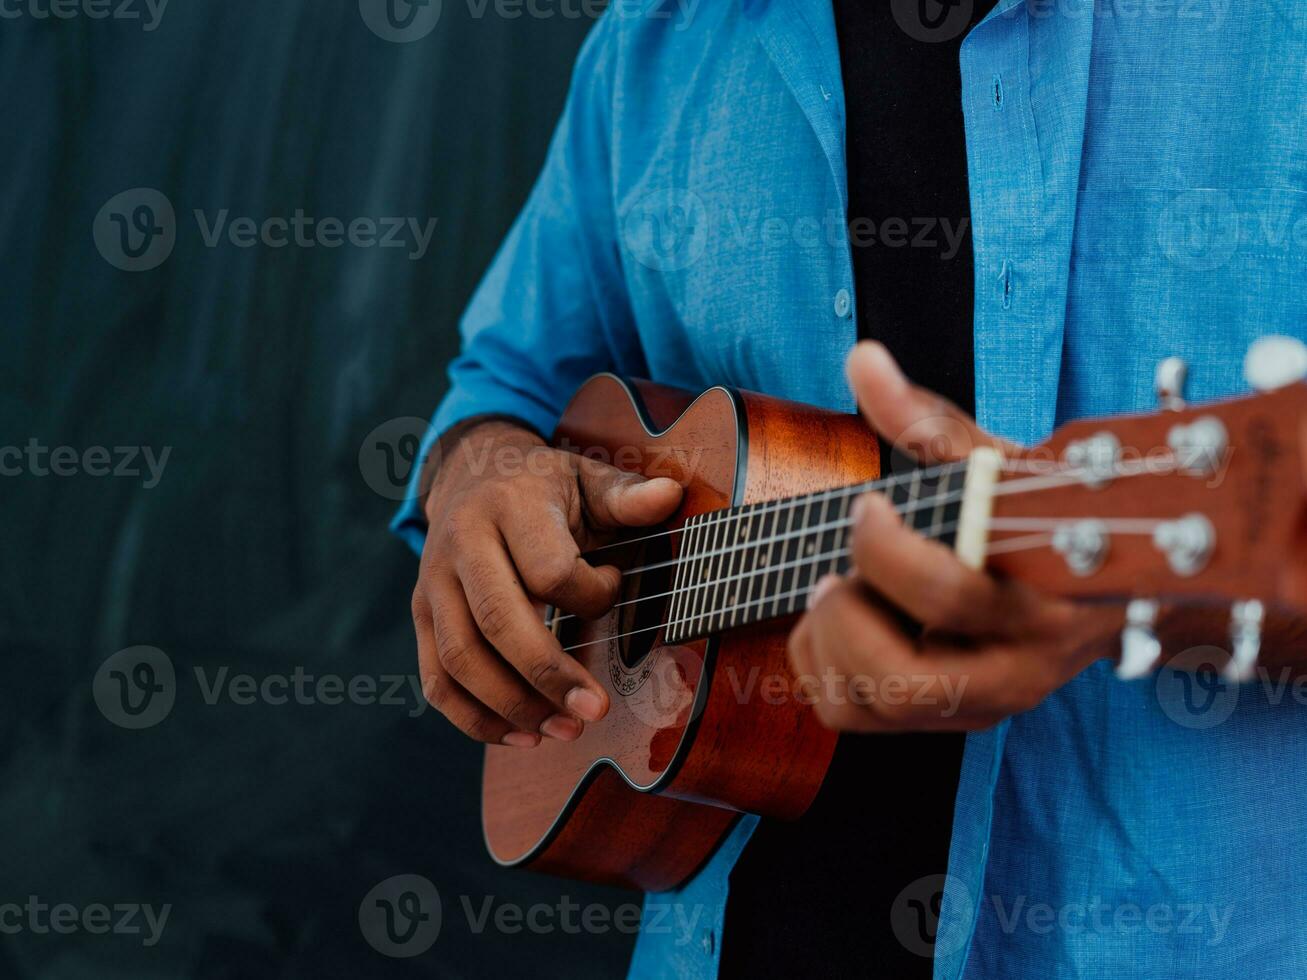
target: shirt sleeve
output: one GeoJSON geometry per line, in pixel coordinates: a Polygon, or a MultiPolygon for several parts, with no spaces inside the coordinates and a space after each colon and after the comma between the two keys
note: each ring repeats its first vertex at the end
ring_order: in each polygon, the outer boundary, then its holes
{"type": "Polygon", "coordinates": [[[552,432],[567,400],[590,374],[620,368],[615,350],[637,347],[619,256],[610,177],[610,145],[615,19],[609,12],[600,18],[580,51],[565,106],[535,186],[474,295],[460,323],[461,352],[448,369],[450,387],[435,414],[410,479],[407,496],[390,527],[417,552],[422,549],[426,527],[419,497],[419,484],[424,462],[442,434],[461,421],[479,414],[513,415],[545,434],[552,432]]]}

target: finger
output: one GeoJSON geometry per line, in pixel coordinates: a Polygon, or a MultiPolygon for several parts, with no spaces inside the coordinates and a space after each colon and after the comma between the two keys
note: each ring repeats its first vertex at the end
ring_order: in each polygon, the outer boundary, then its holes
{"type": "Polygon", "coordinates": [[[468,736],[479,741],[523,747],[533,747],[539,743],[539,736],[529,732],[517,731],[507,721],[479,703],[449,677],[439,660],[434,630],[435,618],[424,592],[420,587],[413,596],[412,610],[417,640],[419,669],[423,692],[428,702],[449,721],[468,736]]]}
{"type": "Polygon", "coordinates": [[[578,479],[586,514],[591,524],[598,527],[611,528],[648,526],[667,519],[676,509],[682,499],[682,487],[675,481],[665,476],[649,479],[588,458],[581,458],[578,479]]]}
{"type": "Polygon", "coordinates": [[[559,503],[549,503],[542,507],[512,508],[500,515],[500,525],[512,559],[530,595],[586,619],[598,619],[616,602],[622,574],[613,566],[594,567],[581,557],[579,547],[568,525],[567,515],[559,503]]]}
{"type": "Polygon", "coordinates": [[[814,704],[817,699],[816,680],[813,664],[811,616],[804,615],[791,631],[787,643],[788,658],[796,681],[797,696],[801,703],[814,704]]]}
{"type": "Polygon", "coordinates": [[[820,721],[828,727],[838,730],[869,732],[895,730],[891,719],[882,718],[875,699],[876,688],[882,677],[882,659],[910,659],[910,640],[904,636],[889,616],[868,602],[864,590],[855,582],[829,575],[809,615],[809,664],[814,679],[815,710],[820,721]]]}
{"type": "Polygon", "coordinates": [[[455,566],[474,619],[484,639],[510,663],[529,685],[559,707],[582,721],[598,720],[608,709],[607,693],[577,660],[565,653],[530,603],[501,539],[496,535],[477,548],[462,551],[455,556],[455,566]]]}
{"type": "Polygon", "coordinates": [[[935,636],[917,645],[905,636],[887,611],[877,608],[857,586],[843,582],[830,591],[813,613],[813,645],[817,662],[830,664],[837,675],[854,683],[852,705],[833,705],[822,719],[835,727],[864,731],[917,731],[978,730],[1035,706],[1049,692],[1068,679],[1060,675],[1061,664],[1039,647],[1005,643],[963,648],[947,638],[935,636]]]}
{"type": "Polygon", "coordinates": [[[923,464],[941,463],[965,458],[977,447],[989,446],[1008,453],[1016,448],[1013,444],[984,432],[969,415],[941,396],[910,383],[884,345],[874,341],[865,341],[856,345],[846,360],[846,374],[861,410],[871,426],[896,448],[906,452],[923,464]]]}
{"type": "Polygon", "coordinates": [[[582,726],[576,719],[560,714],[548,700],[529,688],[522,679],[481,637],[457,580],[451,575],[449,581],[432,587],[432,610],[435,620],[436,652],[440,665],[457,684],[473,698],[510,723],[517,731],[533,734],[538,733],[565,741],[572,741],[581,734],[582,726]]]}
{"type": "Polygon", "coordinates": [[[853,509],[852,554],[857,573],[871,589],[923,625],[973,635],[992,633],[1015,625],[1014,621],[1026,613],[1025,604],[1015,601],[1024,594],[1004,589],[988,574],[965,566],[949,548],[908,528],[884,494],[869,492],[856,500],[853,509]]]}

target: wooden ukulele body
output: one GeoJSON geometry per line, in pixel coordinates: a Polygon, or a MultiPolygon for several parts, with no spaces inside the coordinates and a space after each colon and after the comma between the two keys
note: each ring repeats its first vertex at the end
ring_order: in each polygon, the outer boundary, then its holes
{"type": "MultiPolygon", "coordinates": [[[[573,653],[609,691],[610,712],[571,743],[547,739],[531,751],[491,745],[485,752],[482,805],[486,847],[498,863],[649,891],[665,890],[683,882],[708,858],[742,811],[793,820],[803,814],[819,790],[838,737],[822,727],[798,697],[785,650],[791,619],[764,622],[682,645],[663,644],[663,630],[648,628],[650,610],[666,622],[662,601],[620,606],[601,621],[577,625],[565,646],[583,643],[573,653]]],[[[666,526],[672,530],[697,513],[848,485],[880,475],[877,440],[858,418],[721,387],[699,395],[602,374],[579,390],[560,421],[554,444],[608,461],[624,469],[677,479],[686,489],[682,508],[666,526]]],[[[676,555],[677,534],[651,539],[643,563],[661,564],[676,555]]],[[[623,599],[666,592],[666,583],[634,581],[623,599]]]]}

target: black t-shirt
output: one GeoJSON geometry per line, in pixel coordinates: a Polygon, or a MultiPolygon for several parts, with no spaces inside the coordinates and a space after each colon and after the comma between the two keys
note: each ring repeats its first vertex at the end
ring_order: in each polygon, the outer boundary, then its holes
{"type": "MultiPolygon", "coordinates": [[[[974,402],[972,258],[965,142],[958,61],[962,37],[994,4],[964,0],[833,0],[845,91],[849,213],[859,336],[883,340],[911,377],[970,410],[974,402]],[[931,22],[913,23],[921,10],[931,22]]],[[[930,978],[932,963],[918,952],[922,927],[931,938],[933,923],[918,921],[922,909],[899,896],[910,883],[945,872],[962,745],[961,735],[844,736],[822,790],[808,814],[795,824],[763,820],[732,874],[720,973],[727,978],[809,973],[822,977],[930,978]],[[909,936],[907,944],[896,938],[896,928],[909,936]]]]}

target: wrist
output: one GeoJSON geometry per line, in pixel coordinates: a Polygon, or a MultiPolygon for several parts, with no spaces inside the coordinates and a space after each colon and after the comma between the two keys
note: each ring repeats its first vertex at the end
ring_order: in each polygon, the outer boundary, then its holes
{"type": "Polygon", "coordinates": [[[487,414],[471,417],[455,424],[440,437],[425,461],[420,486],[422,509],[428,520],[428,524],[432,523],[431,504],[439,495],[435,492],[439,485],[458,479],[472,471],[478,460],[485,462],[487,453],[494,451],[496,445],[518,445],[526,448],[544,445],[544,441],[531,425],[515,417],[498,414],[487,414]]]}

